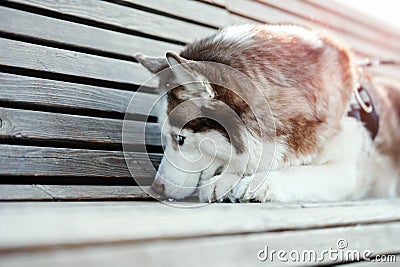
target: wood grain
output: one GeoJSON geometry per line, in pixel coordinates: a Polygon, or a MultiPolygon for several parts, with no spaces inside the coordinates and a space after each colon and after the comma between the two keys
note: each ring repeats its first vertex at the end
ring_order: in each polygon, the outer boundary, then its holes
{"type": "MultiPolygon", "coordinates": [[[[181,209],[167,206],[158,202],[147,203],[137,202],[93,202],[89,203],[75,202],[47,203],[0,203],[0,218],[1,228],[0,251],[7,251],[28,249],[35,249],[39,250],[53,246],[61,247],[103,244],[148,242],[156,240],[200,238],[205,236],[212,237],[234,235],[233,239],[240,239],[241,235],[254,234],[263,239],[262,233],[273,232],[270,237],[275,236],[275,241],[288,246],[292,244],[289,238],[291,231],[323,228],[336,239],[322,238],[319,234],[305,236],[308,230],[296,242],[302,241],[305,245],[309,241],[326,244],[335,246],[338,239],[342,237],[339,232],[335,233],[331,228],[358,225],[350,231],[352,239],[348,241],[351,246],[359,246],[363,242],[358,242],[356,238],[368,237],[365,232],[355,229],[364,225],[376,225],[377,234],[381,234],[381,238],[374,240],[376,236],[371,239],[385,250],[389,248],[400,250],[399,240],[392,230],[399,230],[400,210],[399,200],[381,200],[379,201],[368,201],[336,203],[315,203],[310,205],[303,203],[281,204],[277,203],[261,204],[257,203],[241,204],[216,204],[195,208],[195,204],[191,204],[192,208],[181,209]],[[388,226],[389,222],[395,222],[395,229],[388,226]]],[[[245,249],[245,245],[236,245],[236,249],[245,249]]],[[[209,238],[210,243],[214,239],[209,238]]]]}
{"type": "Polygon", "coordinates": [[[120,56],[129,57],[133,59],[133,55],[138,52],[154,56],[164,56],[167,51],[172,51],[179,52],[183,47],[173,44],[117,32],[94,27],[90,26],[52,18],[4,7],[0,7],[0,31],[5,33],[14,34],[26,37],[49,41],[64,45],[68,45],[85,49],[91,49],[98,53],[111,53],[120,56]]]}
{"type": "Polygon", "coordinates": [[[395,52],[400,53],[400,41],[392,35],[384,31],[374,29],[370,27],[353,21],[341,15],[332,13],[303,1],[291,0],[283,2],[278,0],[256,0],[269,6],[267,7],[277,8],[290,14],[309,20],[329,29],[349,34],[367,42],[372,43],[378,47],[384,47],[394,51],[395,52]]]}
{"type": "MultiPolygon", "coordinates": [[[[110,151],[43,147],[29,146],[5,145],[0,145],[0,176],[47,176],[57,178],[57,176],[68,177],[93,177],[116,178],[130,178],[131,174],[127,167],[123,153],[118,151],[110,151]]],[[[157,166],[161,158],[161,154],[149,154],[137,152],[127,152],[125,155],[130,167],[134,173],[135,178],[146,180],[151,180],[155,174],[155,170],[149,163],[149,158],[157,166]]]]}
{"type": "MultiPolygon", "coordinates": [[[[22,68],[30,70],[40,71],[70,75],[78,77],[96,79],[126,84],[139,85],[143,84],[150,76],[149,72],[139,64],[131,62],[92,55],[60,49],[53,48],[0,38],[0,65],[22,68]]],[[[157,87],[157,79],[153,79],[145,85],[157,87]]]]}
{"type": "MultiPolygon", "coordinates": [[[[84,262],[86,266],[99,266],[104,267],[112,265],[129,266],[134,262],[136,266],[192,266],[196,267],[211,266],[229,267],[234,266],[319,266],[343,263],[347,261],[341,259],[335,260],[335,253],[330,259],[329,254],[325,252],[325,257],[321,257],[326,250],[332,249],[338,251],[336,255],[342,255],[336,244],[339,239],[345,239],[350,245],[346,251],[359,251],[361,255],[367,250],[377,254],[383,254],[394,251],[398,252],[400,241],[394,237],[400,230],[400,223],[387,223],[389,224],[365,225],[346,227],[337,227],[330,229],[321,229],[301,230],[278,233],[263,233],[216,237],[183,239],[153,240],[149,242],[137,242],[133,241],[98,245],[71,246],[64,248],[50,246],[38,252],[30,253],[15,253],[2,255],[2,263],[7,266],[76,266],[84,262]],[[283,262],[278,259],[277,252],[282,250],[287,252],[283,259],[289,259],[288,254],[295,250],[302,254],[306,251],[314,250],[317,256],[317,260],[293,261],[283,262]],[[276,252],[272,261],[269,259],[264,262],[258,260],[257,254],[260,250],[264,250],[266,246],[276,252]]],[[[395,266],[395,263],[382,266],[395,266]]],[[[376,264],[367,266],[380,266],[376,264]]]]}
{"type": "MultiPolygon", "coordinates": [[[[232,12],[249,18],[253,18],[266,23],[283,23],[281,22],[295,23],[303,25],[310,25],[315,29],[325,31],[326,27],[320,25],[308,19],[303,18],[265,5],[261,3],[249,0],[237,0],[229,2],[227,8],[232,12]]],[[[373,43],[361,40],[353,36],[353,34],[349,34],[339,31],[332,31],[334,34],[348,45],[352,47],[359,55],[364,56],[387,57],[394,57],[398,56],[398,52],[378,45],[373,43]]]]}
{"type": "MultiPolygon", "coordinates": [[[[4,73],[0,73],[1,86],[0,95],[0,101],[14,104],[42,106],[52,108],[73,110],[86,112],[86,110],[93,111],[99,111],[113,113],[119,113],[121,117],[127,110],[129,104],[133,97],[135,98],[134,105],[130,106],[129,110],[135,114],[146,115],[150,109],[150,115],[155,116],[155,111],[151,108],[158,98],[158,95],[107,88],[43,79],[4,73]]],[[[97,112],[91,112],[95,115],[97,112]]]]}
{"type": "Polygon", "coordinates": [[[226,8],[227,2],[227,0],[199,0],[201,1],[205,3],[206,3],[216,6],[224,8],[226,8]]]}
{"type": "Polygon", "coordinates": [[[370,16],[367,16],[363,13],[359,13],[359,11],[351,8],[350,7],[339,2],[312,0],[305,0],[303,1],[319,8],[341,16],[372,29],[373,29],[377,32],[385,33],[389,34],[398,39],[400,38],[398,29],[390,25],[382,25],[382,21],[370,16]]]}
{"type": "Polygon", "coordinates": [[[151,13],[103,1],[89,0],[77,0],[73,1],[65,0],[8,0],[8,2],[18,3],[51,11],[56,12],[61,14],[65,14],[112,26],[146,34],[156,37],[161,37],[167,39],[185,43],[191,42],[196,38],[200,38],[210,34],[215,31],[213,29],[151,13]]]}
{"type": "Polygon", "coordinates": [[[136,145],[144,149],[145,145],[161,146],[159,127],[156,123],[150,123],[135,121],[127,121],[112,119],[99,118],[84,116],[71,115],[43,112],[4,108],[0,108],[0,119],[2,123],[0,130],[0,140],[5,139],[60,142],[65,142],[78,141],[84,143],[88,143],[108,145],[122,144],[122,140],[123,124],[125,128],[124,135],[124,145],[136,145]]]}
{"type": "Polygon", "coordinates": [[[153,199],[146,193],[151,188],[145,187],[145,192],[139,186],[112,186],[90,185],[20,185],[0,184],[0,201],[86,201],[90,200],[90,201],[131,200],[153,199]]]}
{"type": "Polygon", "coordinates": [[[161,1],[155,0],[123,0],[122,3],[130,3],[148,8],[170,14],[179,17],[197,22],[208,25],[214,27],[220,27],[229,25],[229,12],[225,9],[220,8],[205,4],[200,2],[188,0],[165,0],[161,1]]]}
{"type": "Polygon", "coordinates": [[[51,195],[44,191],[39,187],[35,185],[14,185],[0,184],[0,201],[18,201],[22,200],[37,201],[43,201],[54,200],[54,199],[51,195]]]}
{"type": "Polygon", "coordinates": [[[378,262],[374,261],[366,262],[367,261],[356,262],[334,265],[333,266],[352,267],[377,267],[375,266],[384,267],[392,267],[396,266],[396,263],[400,262],[400,255],[398,254],[394,254],[396,255],[393,255],[395,259],[394,261],[390,261],[384,262],[382,261],[378,262]]]}

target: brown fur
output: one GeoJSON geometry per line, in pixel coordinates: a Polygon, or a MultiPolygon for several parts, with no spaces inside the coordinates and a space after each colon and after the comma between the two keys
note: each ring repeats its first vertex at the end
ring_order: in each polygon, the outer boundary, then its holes
{"type": "MultiPolygon", "coordinates": [[[[204,39],[187,46],[180,56],[186,59],[194,61],[209,61],[221,63],[232,67],[245,74],[253,80],[259,80],[266,79],[267,85],[263,82],[258,84],[269,101],[272,113],[275,117],[277,137],[286,140],[292,152],[298,156],[310,154],[318,150],[323,140],[333,134],[339,129],[338,123],[345,113],[346,106],[350,98],[356,76],[350,67],[351,61],[348,49],[338,45],[335,41],[323,35],[319,36],[324,44],[316,48],[299,37],[285,34],[273,33],[254,27],[253,31],[258,32],[251,46],[244,46],[222,40],[218,42],[214,42],[215,35],[204,39]],[[337,92],[327,92],[326,76],[331,76],[338,85],[334,87],[337,92]],[[336,103],[329,103],[329,94],[337,93],[340,98],[336,103]],[[338,64],[339,68],[329,69],[328,65],[333,63],[338,64]]],[[[246,124],[247,128],[259,135],[264,134],[263,139],[274,139],[273,122],[271,118],[265,118],[265,103],[251,103],[253,110],[240,98],[253,93],[255,89],[239,87],[231,76],[227,74],[213,73],[211,69],[206,69],[193,65],[196,71],[220,80],[216,75],[224,75],[224,82],[229,90],[214,86],[218,100],[225,102],[239,115],[246,124]],[[249,125],[248,121],[254,121],[254,113],[264,119],[260,125],[249,125]]],[[[204,123],[199,120],[188,126],[193,129],[199,129],[197,123],[204,123]]],[[[179,101],[170,101],[169,110],[173,109],[179,101]]],[[[206,130],[207,126],[199,128],[206,130]]],[[[210,123],[210,127],[216,126],[210,123]]]]}

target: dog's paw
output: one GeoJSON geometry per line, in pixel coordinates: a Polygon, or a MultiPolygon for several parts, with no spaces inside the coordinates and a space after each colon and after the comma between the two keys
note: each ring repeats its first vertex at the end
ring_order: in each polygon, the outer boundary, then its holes
{"type": "Polygon", "coordinates": [[[209,180],[199,187],[199,198],[200,202],[204,202],[209,203],[217,201],[222,202],[227,195],[231,192],[232,189],[237,183],[240,179],[239,175],[233,174],[226,174],[220,175],[215,176],[209,180]]]}
{"type": "Polygon", "coordinates": [[[282,195],[279,185],[279,173],[275,172],[269,173],[262,173],[250,176],[243,177],[239,183],[235,187],[232,191],[232,196],[240,201],[238,202],[254,202],[252,201],[260,202],[281,201],[282,195]]]}
{"type": "Polygon", "coordinates": [[[244,198],[248,189],[253,178],[253,176],[244,176],[235,186],[229,196],[230,200],[233,202],[237,201],[242,202],[246,202],[249,201],[244,198]]]}

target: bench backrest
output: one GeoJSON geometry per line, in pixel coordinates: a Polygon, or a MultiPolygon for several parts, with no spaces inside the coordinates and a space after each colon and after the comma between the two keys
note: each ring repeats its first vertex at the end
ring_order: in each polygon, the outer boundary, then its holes
{"type": "MultiPolygon", "coordinates": [[[[137,52],[155,56],[164,55],[166,51],[179,52],[186,43],[212,33],[221,27],[234,24],[291,22],[311,25],[316,28],[332,30],[342,39],[352,46],[358,57],[400,58],[400,34],[389,27],[382,27],[377,23],[331,1],[232,0],[118,0],[103,1],[93,0],[58,1],[48,0],[10,0],[0,2],[0,183],[102,184],[132,184],[133,181],[124,161],[121,142],[122,124],[127,105],[138,87],[149,77],[149,73],[131,56],[137,52]]],[[[142,129],[146,118],[142,112],[157,99],[150,87],[148,92],[139,94],[141,104],[135,107],[136,118],[132,123],[137,124],[137,129],[142,129]]],[[[143,162],[147,156],[139,147],[133,155],[135,174],[137,178],[150,179],[154,176],[154,169],[146,167],[143,162]]],[[[149,129],[155,136],[148,141],[148,149],[155,164],[162,157],[156,119],[149,117],[149,129]]],[[[379,68],[372,71],[400,79],[398,68],[379,68]]],[[[141,135],[137,133],[137,144],[142,143],[141,135]]]]}

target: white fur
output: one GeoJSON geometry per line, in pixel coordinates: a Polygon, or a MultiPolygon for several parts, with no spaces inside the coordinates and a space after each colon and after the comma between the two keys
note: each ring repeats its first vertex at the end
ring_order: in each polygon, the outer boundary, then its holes
{"type": "Polygon", "coordinates": [[[164,194],[170,197],[180,199],[188,196],[194,192],[199,184],[206,184],[207,180],[213,177],[217,169],[222,166],[227,168],[227,163],[232,156],[231,146],[221,134],[215,131],[203,133],[193,133],[187,130],[178,129],[170,125],[167,118],[162,127],[162,133],[166,141],[164,156],[159,167],[155,180],[160,180],[165,187],[164,194]],[[173,141],[170,133],[174,133],[185,136],[185,141],[183,146],[179,146],[176,150],[172,145],[173,141]]]}
{"type": "Polygon", "coordinates": [[[232,42],[237,44],[241,44],[243,45],[251,43],[252,39],[255,37],[256,33],[252,30],[253,26],[251,25],[241,25],[237,26],[234,26],[225,28],[217,34],[213,40],[213,42],[218,42],[222,41],[227,42],[232,42]]]}
{"type": "Polygon", "coordinates": [[[316,32],[315,31],[311,31],[303,27],[294,25],[266,25],[263,27],[267,31],[271,33],[280,33],[285,36],[292,35],[297,36],[303,40],[308,42],[315,48],[322,47],[323,43],[316,32]]]}
{"type": "Polygon", "coordinates": [[[233,192],[233,197],[245,200],[255,199],[263,202],[270,201],[280,201],[284,202],[301,201],[337,201],[349,199],[357,199],[363,197],[366,192],[359,186],[363,184],[365,188],[369,188],[370,181],[366,181],[362,166],[368,163],[368,156],[371,145],[368,134],[362,124],[351,118],[345,118],[342,123],[343,129],[338,135],[330,140],[312,164],[308,165],[291,166],[269,172],[262,172],[245,178],[241,180],[233,192]],[[256,178],[265,181],[255,190],[248,185],[256,178]]]}

